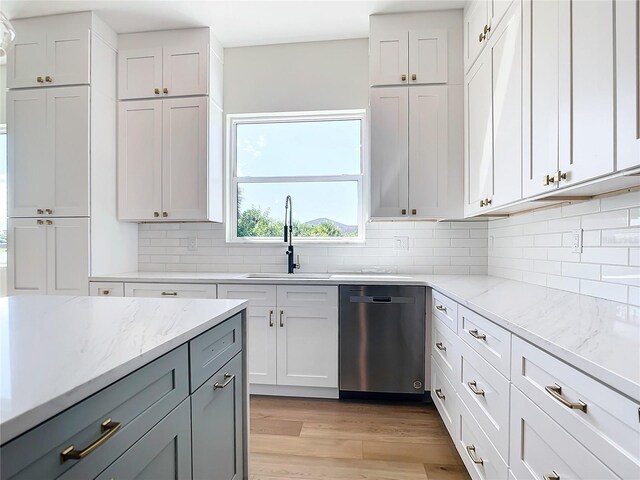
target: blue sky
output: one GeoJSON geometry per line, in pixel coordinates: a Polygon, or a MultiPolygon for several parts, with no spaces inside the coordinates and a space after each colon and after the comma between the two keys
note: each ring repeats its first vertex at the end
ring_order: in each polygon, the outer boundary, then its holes
{"type": "MultiPolygon", "coordinates": [[[[360,120],[338,120],[336,121],[285,123],[239,124],[237,128],[237,158],[238,176],[268,177],[275,176],[338,175],[359,174],[361,149],[360,120]]],[[[292,195],[295,219],[303,222],[324,217],[349,225],[357,225],[357,182],[333,182],[324,184],[310,183],[242,184],[243,208],[258,206],[264,209],[269,208],[272,217],[277,219],[284,218],[284,203],[287,194],[292,195]]]]}

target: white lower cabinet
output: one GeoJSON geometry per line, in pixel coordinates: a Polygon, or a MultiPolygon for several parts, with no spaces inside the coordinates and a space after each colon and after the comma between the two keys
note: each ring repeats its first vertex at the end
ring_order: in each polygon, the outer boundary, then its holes
{"type": "Polygon", "coordinates": [[[338,387],[338,292],[336,286],[256,285],[224,285],[219,285],[219,298],[242,298],[250,300],[247,315],[248,369],[249,383],[254,384],[305,387],[338,387]]]}
{"type": "Polygon", "coordinates": [[[454,388],[445,375],[442,370],[435,362],[432,357],[431,368],[431,385],[433,402],[437,409],[451,437],[455,438],[458,427],[459,415],[458,398],[454,388]]]}
{"type": "Polygon", "coordinates": [[[89,282],[89,295],[93,296],[124,297],[124,283],[120,282],[89,282]]]}
{"type": "Polygon", "coordinates": [[[161,298],[192,298],[213,299],[217,298],[216,291],[216,285],[204,284],[174,284],[152,283],[125,283],[125,297],[132,297],[161,298]]]}

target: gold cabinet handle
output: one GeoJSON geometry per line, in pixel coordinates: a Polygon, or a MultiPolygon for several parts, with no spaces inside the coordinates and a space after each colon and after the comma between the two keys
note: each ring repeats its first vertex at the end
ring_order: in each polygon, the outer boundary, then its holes
{"type": "Polygon", "coordinates": [[[469,330],[468,333],[472,336],[477,339],[486,341],[486,335],[484,334],[480,334],[478,331],[478,329],[472,329],[474,330],[469,330]]]}
{"type": "Polygon", "coordinates": [[[155,88],[154,90],[154,94],[157,95],[161,94],[160,93],[160,89],[159,88],[155,88]]]}
{"type": "Polygon", "coordinates": [[[48,219],[46,221],[46,225],[53,225],[53,221],[48,219]]]}
{"type": "Polygon", "coordinates": [[[442,395],[441,389],[436,389],[435,392],[437,397],[442,400],[445,400],[446,397],[443,393],[442,395]]]}
{"type": "Polygon", "coordinates": [[[446,346],[444,346],[442,342],[438,342],[436,343],[435,344],[436,348],[437,348],[442,351],[447,351],[446,346]]]}
{"type": "Polygon", "coordinates": [[[40,83],[44,83],[44,77],[42,76],[37,76],[37,82],[40,83]]]}
{"type": "Polygon", "coordinates": [[[554,180],[556,183],[560,183],[560,181],[568,179],[567,178],[567,173],[565,172],[557,171],[555,175],[554,176],[554,180]]]}
{"type": "Polygon", "coordinates": [[[284,327],[284,323],[283,318],[284,311],[280,309],[279,320],[280,327],[284,327]]]}
{"type": "Polygon", "coordinates": [[[401,80],[404,81],[406,81],[407,77],[407,75],[406,74],[402,74],[401,76],[401,80]]]}
{"type": "Polygon", "coordinates": [[[483,464],[483,460],[484,459],[477,457],[474,444],[466,446],[466,448],[467,452],[472,461],[477,464],[483,464]]]}
{"type": "Polygon", "coordinates": [[[441,305],[436,305],[436,307],[435,308],[440,311],[442,311],[446,313],[447,312],[447,308],[445,306],[441,305]]]}
{"type": "Polygon", "coordinates": [[[159,212],[154,212],[154,217],[157,217],[155,218],[159,217],[159,212]]]}
{"type": "Polygon", "coordinates": [[[164,291],[160,293],[162,294],[160,295],[165,296],[177,296],[178,294],[177,292],[173,291],[164,291]]]}
{"type": "Polygon", "coordinates": [[[80,450],[75,449],[74,445],[69,446],[60,453],[60,463],[64,463],[68,460],[79,460],[87,456],[101,446],[119,430],[121,426],[121,422],[113,422],[110,417],[101,423],[101,429],[102,435],[87,447],[80,450]]]}
{"type": "Polygon", "coordinates": [[[562,396],[562,388],[559,384],[555,384],[552,386],[545,386],[545,390],[555,399],[568,408],[580,410],[585,413],[587,412],[587,404],[579,400],[578,402],[571,402],[562,396]]]}
{"type": "Polygon", "coordinates": [[[269,327],[273,327],[274,326],[273,319],[273,315],[274,311],[272,310],[270,310],[269,313],[269,327]]]}
{"type": "Polygon", "coordinates": [[[37,214],[42,215],[40,214],[44,214],[44,210],[39,208],[37,210],[37,214]]]}
{"type": "Polygon", "coordinates": [[[417,79],[417,74],[413,73],[411,79],[413,80],[411,81],[416,81],[417,79]]]}
{"type": "Polygon", "coordinates": [[[45,82],[46,82],[50,83],[53,82],[53,78],[51,76],[47,75],[46,77],[45,75],[45,82]]]}
{"type": "Polygon", "coordinates": [[[164,94],[168,94],[169,92],[168,93],[168,88],[164,87],[166,88],[163,88],[163,92],[164,94]]]}
{"type": "Polygon", "coordinates": [[[416,215],[417,213],[417,209],[412,209],[411,213],[413,214],[411,215],[416,215]]]}
{"type": "Polygon", "coordinates": [[[164,211],[163,213],[163,217],[166,217],[164,218],[168,217],[168,212],[164,211]]]}
{"type": "Polygon", "coordinates": [[[44,221],[40,219],[37,220],[37,225],[43,225],[44,223],[44,221]]]}
{"type": "Polygon", "coordinates": [[[46,210],[45,208],[45,213],[49,215],[53,214],[53,210],[49,208],[47,208],[46,210]]]}
{"type": "Polygon", "coordinates": [[[470,389],[474,394],[482,396],[485,396],[485,391],[481,389],[477,388],[477,385],[475,380],[473,381],[467,382],[467,384],[470,389]]]}
{"type": "Polygon", "coordinates": [[[99,289],[99,294],[106,296],[110,295],[110,292],[112,292],[108,289],[99,289]]]}
{"type": "Polygon", "coordinates": [[[485,25],[483,31],[483,32],[485,35],[491,31],[491,27],[489,25],[485,25]]]}
{"type": "Polygon", "coordinates": [[[479,41],[480,43],[484,40],[486,39],[486,34],[480,33],[479,36],[479,41]]]}
{"type": "Polygon", "coordinates": [[[492,201],[492,199],[488,198],[489,199],[485,199],[485,206],[491,205],[492,201]]]}
{"type": "Polygon", "coordinates": [[[233,380],[235,377],[235,375],[227,373],[225,373],[224,376],[225,379],[224,383],[215,382],[213,386],[214,390],[218,389],[222,389],[229,385],[233,380]]]}
{"type": "Polygon", "coordinates": [[[560,476],[554,471],[551,472],[553,473],[548,474],[544,474],[543,478],[545,479],[543,480],[560,480],[560,476]]]}
{"type": "Polygon", "coordinates": [[[406,215],[407,214],[407,210],[406,209],[402,209],[401,212],[402,215],[406,215]]]}

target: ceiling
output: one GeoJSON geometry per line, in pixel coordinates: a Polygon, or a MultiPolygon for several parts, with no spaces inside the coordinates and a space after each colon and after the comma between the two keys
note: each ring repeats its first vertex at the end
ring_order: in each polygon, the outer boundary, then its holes
{"type": "Polygon", "coordinates": [[[346,0],[338,1],[304,0],[289,1],[273,0],[173,0],[169,1],[139,0],[2,0],[1,9],[9,19],[93,10],[118,33],[122,33],[201,26],[210,26],[224,46],[228,47],[368,37],[368,16],[375,13],[390,13],[463,8],[465,0],[346,0]]]}

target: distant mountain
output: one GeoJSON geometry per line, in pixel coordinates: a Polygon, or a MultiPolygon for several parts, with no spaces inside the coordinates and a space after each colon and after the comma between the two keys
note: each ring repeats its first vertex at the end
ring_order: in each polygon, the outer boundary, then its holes
{"type": "Polygon", "coordinates": [[[357,225],[348,225],[326,218],[319,218],[303,223],[314,226],[324,223],[330,223],[340,230],[341,234],[345,236],[351,233],[357,232],[357,225]]]}

